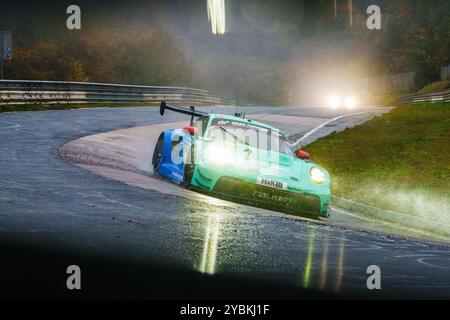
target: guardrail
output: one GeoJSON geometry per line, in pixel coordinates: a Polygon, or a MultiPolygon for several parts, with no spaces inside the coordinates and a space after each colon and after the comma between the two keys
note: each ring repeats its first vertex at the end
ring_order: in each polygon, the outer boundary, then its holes
{"type": "Polygon", "coordinates": [[[170,87],[148,86],[76,82],[20,80],[0,80],[0,105],[11,104],[63,104],[78,103],[82,104],[87,103],[136,103],[157,102],[164,100],[170,103],[178,103],[176,102],[203,104],[236,105],[236,97],[205,90],[182,87],[170,87]]]}
{"type": "Polygon", "coordinates": [[[402,97],[400,97],[397,101],[398,103],[405,104],[410,103],[431,102],[441,102],[450,101],[450,90],[446,90],[446,91],[434,93],[424,94],[414,94],[402,97]]]}

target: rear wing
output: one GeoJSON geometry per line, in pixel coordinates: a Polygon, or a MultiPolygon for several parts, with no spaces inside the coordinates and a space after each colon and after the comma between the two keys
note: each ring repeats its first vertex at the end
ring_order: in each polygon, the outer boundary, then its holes
{"type": "Polygon", "coordinates": [[[163,116],[164,114],[166,109],[191,116],[191,125],[193,124],[194,118],[195,117],[202,117],[208,115],[208,113],[203,112],[195,110],[195,107],[191,106],[187,110],[186,108],[170,106],[165,103],[167,102],[162,101],[160,107],[160,115],[163,116]]]}

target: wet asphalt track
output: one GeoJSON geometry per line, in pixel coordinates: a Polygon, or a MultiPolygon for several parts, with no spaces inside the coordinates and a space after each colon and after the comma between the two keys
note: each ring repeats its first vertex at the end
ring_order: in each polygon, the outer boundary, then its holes
{"type": "MultiPolygon", "coordinates": [[[[397,297],[450,298],[450,249],[445,246],[343,228],[320,225],[271,214],[256,214],[252,208],[220,206],[202,203],[176,196],[167,196],[155,191],[133,187],[97,176],[63,161],[57,154],[57,149],[67,142],[88,135],[127,127],[183,120],[183,116],[171,113],[163,118],[159,116],[157,108],[128,108],[124,109],[98,109],[0,114],[0,236],[2,244],[11,243],[56,248],[65,252],[87,252],[96,255],[119,257],[143,263],[173,266],[205,273],[256,279],[290,286],[355,295],[364,294],[375,297],[397,297]],[[379,265],[382,272],[382,292],[369,292],[366,288],[366,268],[370,265],[379,265]]],[[[320,109],[265,109],[249,108],[248,113],[257,112],[302,116],[330,118],[337,115],[320,109]]],[[[2,261],[4,266],[15,261],[2,261]]]]}

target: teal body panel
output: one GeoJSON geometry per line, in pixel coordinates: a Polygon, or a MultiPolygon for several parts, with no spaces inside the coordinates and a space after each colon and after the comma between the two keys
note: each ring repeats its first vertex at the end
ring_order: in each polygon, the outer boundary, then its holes
{"type": "MultiPolygon", "coordinates": [[[[253,147],[240,144],[231,146],[240,161],[222,164],[204,161],[204,154],[208,152],[208,146],[215,143],[203,137],[207,137],[211,122],[215,119],[226,119],[232,121],[246,122],[251,125],[257,125],[284,136],[279,130],[266,124],[259,122],[226,115],[210,114],[205,133],[194,141],[196,152],[196,161],[190,184],[199,189],[212,192],[218,189],[224,190],[223,187],[218,188],[218,182],[224,182],[223,178],[229,178],[234,181],[239,181],[247,185],[249,190],[253,186],[260,186],[253,191],[246,193],[245,197],[256,198],[261,197],[268,201],[273,202],[275,207],[278,201],[282,207],[288,199],[290,194],[295,195],[317,199],[318,205],[314,208],[315,214],[326,216],[331,200],[330,183],[330,177],[328,172],[318,165],[308,160],[300,159],[293,155],[288,155],[276,152],[258,149],[253,147]],[[319,184],[312,181],[310,173],[313,167],[319,168],[324,174],[324,181],[319,184]],[[262,185],[261,181],[277,182],[274,186],[262,185]],[[272,191],[276,196],[267,195],[272,191]]],[[[237,184],[231,189],[226,189],[232,192],[236,189],[237,184]]]]}

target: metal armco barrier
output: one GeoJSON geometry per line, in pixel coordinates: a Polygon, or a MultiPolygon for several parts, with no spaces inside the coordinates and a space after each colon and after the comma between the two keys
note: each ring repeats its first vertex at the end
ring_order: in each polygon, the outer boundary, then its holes
{"type": "Polygon", "coordinates": [[[434,93],[424,94],[415,94],[402,97],[397,100],[398,103],[403,104],[415,103],[428,102],[443,102],[450,101],[450,90],[446,90],[446,91],[434,93]]]}
{"type": "Polygon", "coordinates": [[[20,80],[0,80],[0,104],[57,104],[80,103],[136,103],[157,102],[164,100],[170,103],[183,102],[202,104],[236,105],[236,97],[217,93],[205,90],[181,87],[170,87],[148,86],[75,82],[20,80]]]}

